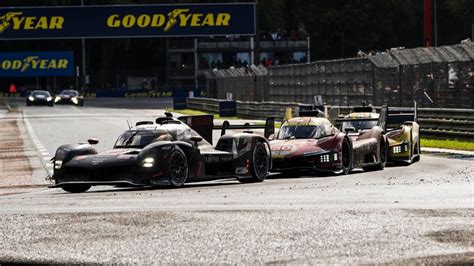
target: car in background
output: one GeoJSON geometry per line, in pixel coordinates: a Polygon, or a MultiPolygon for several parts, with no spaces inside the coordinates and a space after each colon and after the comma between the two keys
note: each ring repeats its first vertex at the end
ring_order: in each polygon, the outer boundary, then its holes
{"type": "Polygon", "coordinates": [[[328,119],[321,117],[303,116],[299,117],[291,118],[282,125],[277,134],[269,137],[272,156],[272,171],[285,173],[299,171],[320,173],[348,174],[352,168],[352,144],[349,138],[344,133],[339,131],[328,119]]]}
{"type": "Polygon", "coordinates": [[[386,122],[385,126],[386,135],[388,139],[389,145],[388,161],[394,163],[409,164],[420,161],[421,152],[420,133],[420,128],[417,122],[417,110],[415,105],[415,108],[402,108],[398,107],[394,108],[384,107],[382,109],[382,114],[386,116],[386,122]]]}
{"type": "Polygon", "coordinates": [[[53,98],[48,91],[42,90],[33,90],[26,98],[26,104],[27,106],[36,105],[42,105],[53,106],[54,104],[53,98]]]}
{"type": "Polygon", "coordinates": [[[63,145],[58,148],[52,161],[54,168],[53,179],[55,183],[52,187],[60,187],[66,191],[74,193],[84,192],[94,185],[149,186],[163,186],[180,187],[186,182],[206,181],[216,179],[234,177],[243,182],[262,182],[267,176],[271,167],[271,154],[268,142],[263,136],[247,132],[222,135],[215,147],[211,144],[213,139],[204,139],[210,135],[197,133],[213,129],[213,115],[195,117],[189,116],[176,118],[170,117],[159,117],[154,121],[142,121],[136,124],[135,128],[128,129],[119,136],[113,148],[99,153],[93,145],[99,142],[91,138],[88,143],[63,145]]]}
{"type": "Polygon", "coordinates": [[[62,90],[60,94],[56,95],[55,99],[54,100],[55,104],[70,104],[74,105],[83,106],[84,104],[84,100],[83,96],[80,95],[78,91],[74,90],[62,90]]]}
{"type": "Polygon", "coordinates": [[[340,127],[341,131],[345,133],[351,140],[353,153],[353,168],[361,168],[366,171],[382,170],[386,165],[388,153],[388,141],[383,127],[380,122],[380,114],[373,112],[372,107],[356,107],[350,114],[336,120],[337,122],[342,123],[340,127]]]}

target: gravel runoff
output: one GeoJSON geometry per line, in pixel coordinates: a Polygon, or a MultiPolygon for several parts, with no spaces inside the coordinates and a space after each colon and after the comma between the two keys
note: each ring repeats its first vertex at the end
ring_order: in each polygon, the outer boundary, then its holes
{"type": "Polygon", "coordinates": [[[462,262],[474,262],[472,218],[474,214],[473,210],[457,209],[444,210],[422,209],[409,209],[387,210],[364,208],[330,208],[306,210],[239,210],[131,212],[111,213],[75,213],[1,216],[0,230],[3,234],[0,246],[0,261],[11,261],[29,263],[35,262],[76,263],[138,263],[143,264],[166,263],[274,263],[280,264],[361,263],[395,262],[401,258],[412,257],[414,261],[443,263],[462,262]]]}

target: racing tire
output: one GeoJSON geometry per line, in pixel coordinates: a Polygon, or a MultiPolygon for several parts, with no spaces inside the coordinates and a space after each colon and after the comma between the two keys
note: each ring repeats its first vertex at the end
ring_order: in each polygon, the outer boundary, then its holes
{"type": "Polygon", "coordinates": [[[268,174],[270,169],[270,155],[267,151],[265,145],[261,142],[257,142],[255,146],[252,151],[252,159],[250,163],[250,169],[251,178],[244,178],[238,180],[243,183],[260,182],[264,181],[268,174]]]}
{"type": "Polygon", "coordinates": [[[26,105],[29,106],[33,105],[29,102],[28,101],[26,105]]]}
{"type": "Polygon", "coordinates": [[[173,187],[180,187],[184,185],[188,176],[188,171],[189,171],[187,159],[185,153],[179,147],[175,147],[171,152],[169,157],[169,161],[168,170],[166,174],[167,180],[168,178],[169,184],[173,187]]]}
{"type": "Polygon", "coordinates": [[[351,171],[352,167],[352,154],[351,150],[352,150],[350,143],[350,141],[346,138],[343,139],[341,154],[342,173],[340,174],[344,175],[348,174],[351,171]]]}
{"type": "Polygon", "coordinates": [[[364,167],[362,167],[364,171],[372,171],[383,170],[386,164],[387,160],[387,152],[388,148],[387,147],[387,143],[382,139],[380,140],[379,151],[378,149],[379,155],[378,153],[379,162],[378,164],[364,167]]]}
{"type": "Polygon", "coordinates": [[[415,152],[414,155],[412,162],[415,163],[413,162],[418,162],[420,161],[421,153],[421,148],[420,139],[418,139],[418,141],[415,147],[416,154],[415,152]]]}
{"type": "Polygon", "coordinates": [[[65,191],[72,193],[81,193],[85,192],[91,188],[91,185],[80,184],[77,184],[73,185],[64,185],[60,187],[65,191]]]}

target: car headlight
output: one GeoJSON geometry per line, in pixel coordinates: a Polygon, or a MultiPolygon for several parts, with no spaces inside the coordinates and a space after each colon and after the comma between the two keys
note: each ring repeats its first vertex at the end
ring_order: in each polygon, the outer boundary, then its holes
{"type": "Polygon", "coordinates": [[[47,101],[51,101],[52,99],[51,95],[50,97],[47,97],[47,101]]]}
{"type": "Polygon", "coordinates": [[[62,161],[60,160],[56,160],[54,163],[54,168],[56,169],[60,169],[62,166],[62,161]]]}
{"type": "Polygon", "coordinates": [[[59,102],[61,99],[61,97],[57,96],[56,96],[54,101],[57,102],[59,102]]]}
{"type": "Polygon", "coordinates": [[[30,101],[34,101],[35,100],[33,96],[29,96],[28,99],[30,101]]]}
{"type": "Polygon", "coordinates": [[[401,148],[403,147],[399,146],[395,146],[394,148],[393,146],[393,153],[401,153],[401,148]]]}
{"type": "Polygon", "coordinates": [[[321,155],[320,156],[320,162],[326,163],[328,162],[337,161],[338,159],[338,153],[334,152],[336,153],[329,153],[321,155]]]}
{"type": "Polygon", "coordinates": [[[407,151],[408,149],[408,145],[406,144],[401,144],[403,145],[398,145],[393,147],[392,150],[394,154],[402,153],[407,151]]]}
{"type": "Polygon", "coordinates": [[[71,100],[74,104],[78,104],[78,100],[77,97],[73,97],[72,99],[71,97],[71,100]]]}
{"type": "Polygon", "coordinates": [[[142,161],[142,166],[148,168],[153,167],[154,163],[154,158],[148,157],[146,158],[142,161]]]}
{"type": "Polygon", "coordinates": [[[330,154],[323,154],[325,155],[321,155],[320,158],[321,162],[329,162],[330,160],[330,154]]]}

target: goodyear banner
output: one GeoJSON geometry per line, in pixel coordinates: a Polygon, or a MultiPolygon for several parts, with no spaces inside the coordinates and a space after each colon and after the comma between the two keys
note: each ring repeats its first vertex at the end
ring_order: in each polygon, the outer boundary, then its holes
{"type": "Polygon", "coordinates": [[[73,52],[69,51],[53,51],[49,52],[22,52],[0,53],[0,77],[25,77],[48,76],[72,76],[74,72],[73,52]]]}
{"type": "Polygon", "coordinates": [[[255,3],[229,3],[227,4],[197,4],[175,5],[137,5],[115,6],[86,6],[52,7],[18,7],[0,8],[0,39],[70,38],[142,37],[157,36],[189,36],[212,35],[255,35],[255,3]]]}

